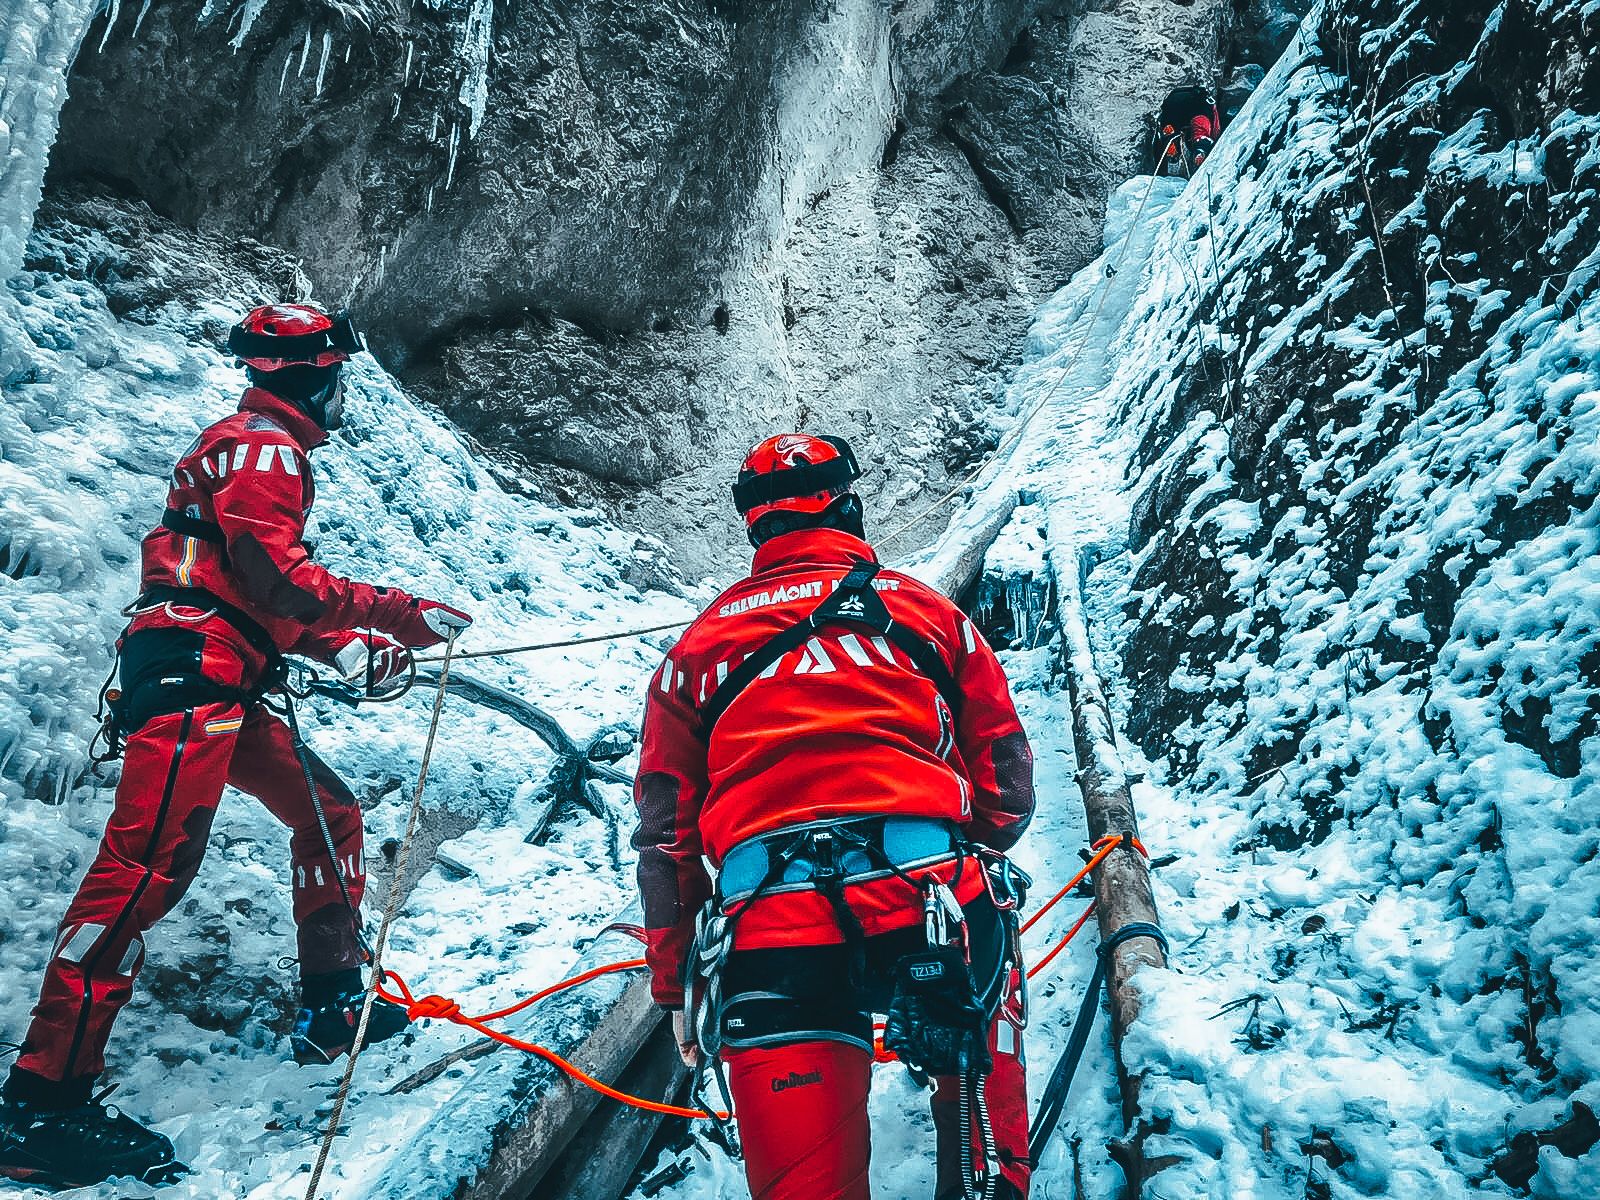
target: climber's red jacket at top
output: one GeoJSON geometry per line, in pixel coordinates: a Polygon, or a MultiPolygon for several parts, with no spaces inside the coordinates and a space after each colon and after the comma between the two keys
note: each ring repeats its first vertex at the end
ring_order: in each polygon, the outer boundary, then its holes
{"type": "Polygon", "coordinates": [[[174,468],[163,520],[143,541],[143,586],[199,589],[237,609],[267,633],[279,651],[323,658],[326,640],[353,628],[371,628],[393,633],[406,645],[426,645],[441,640],[424,622],[421,605],[404,591],[345,580],[313,562],[304,540],[305,523],[315,496],[308,452],[327,440],[327,433],[301,409],[268,391],[253,387],[245,392],[237,413],[205,429],[174,468]]]}
{"type": "MultiPolygon", "coordinates": [[[[682,966],[698,911],[712,892],[702,855],[717,867],[732,848],[747,839],[808,822],[887,815],[940,818],[959,823],[969,839],[1003,851],[1020,837],[1033,812],[1031,753],[998,660],[971,621],[948,598],[905,574],[882,569],[872,583],[895,621],[932,645],[955,680],[962,702],[953,717],[934,684],[890,641],[848,624],[829,624],[740,693],[717,722],[709,744],[702,740],[702,709],[728,671],[771,638],[811,614],[858,559],[877,560],[870,544],[846,532],[821,527],[775,536],[757,549],[751,575],[721,594],[684,634],[650,682],[636,794],[641,823],[635,837],[655,1000],[668,1008],[683,1004],[682,966]]],[[[764,897],[739,919],[739,948],[841,942],[837,918],[820,892],[804,891],[764,897]]],[[[921,920],[920,897],[906,882],[890,878],[851,887],[850,905],[868,936],[921,920]]],[[[965,903],[982,887],[980,872],[968,868],[957,882],[957,897],[965,903]]]]}

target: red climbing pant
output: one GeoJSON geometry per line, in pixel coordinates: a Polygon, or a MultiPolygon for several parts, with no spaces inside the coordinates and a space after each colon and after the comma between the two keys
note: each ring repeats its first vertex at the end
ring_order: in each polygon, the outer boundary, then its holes
{"type": "Polygon", "coordinates": [[[870,1132],[866,1108],[871,1076],[871,1055],[858,1047],[827,1041],[806,1041],[777,1047],[724,1051],[752,1200],[869,1200],[870,1132]]]}
{"type": "MultiPolygon", "coordinates": [[[[868,1110],[874,1013],[885,1013],[891,1004],[895,963],[926,944],[920,924],[866,938],[854,972],[850,949],[840,944],[732,950],[723,968],[722,1058],[727,1067],[752,1196],[757,1200],[867,1200],[870,1133],[868,1110]]],[[[1024,1200],[1030,1184],[1027,1097],[1020,1029],[1024,1022],[1021,977],[1008,952],[1013,934],[985,890],[964,906],[974,980],[986,1009],[994,1012],[988,1039],[994,1065],[983,1089],[1002,1177],[996,1200],[1024,1200]]],[[[937,1200],[962,1197],[959,1081],[953,1078],[938,1078],[931,1108],[937,1134],[937,1200]]],[[[983,1163],[981,1134],[970,1161],[983,1163]]]]}
{"type": "MultiPolygon", "coordinates": [[[[723,1050],[753,1200],[869,1200],[870,1127],[867,1109],[872,1057],[860,1047],[829,1041],[803,1041],[775,1047],[723,1050]]],[[[995,1193],[999,1200],[1024,1200],[1029,1190],[1027,1102],[1020,1034],[1003,1012],[991,1026],[990,1043],[996,1066],[985,1082],[985,1098],[1001,1161],[1002,1184],[995,1193]]],[[[937,1135],[936,1198],[943,1200],[962,1197],[959,1083],[955,1077],[939,1077],[931,1107],[937,1135]]],[[[974,1138],[973,1163],[983,1162],[980,1136],[974,1138]]]]}
{"type": "MultiPolygon", "coordinates": [[[[17,1066],[56,1082],[99,1074],[113,1021],[128,999],[145,958],[143,934],[179,902],[196,876],[225,783],[258,798],[290,830],[293,900],[302,974],[328,972],[358,965],[362,958],[353,921],[344,905],[286,724],[260,706],[224,698],[151,717],[128,738],[121,781],[100,847],[63,919],[17,1066]]],[[[355,797],[328,767],[312,755],[310,762],[352,903],[359,905],[364,887],[361,814],[355,797]]],[[[258,672],[261,659],[232,640],[193,629],[187,653],[207,681],[236,688],[258,672]]]]}

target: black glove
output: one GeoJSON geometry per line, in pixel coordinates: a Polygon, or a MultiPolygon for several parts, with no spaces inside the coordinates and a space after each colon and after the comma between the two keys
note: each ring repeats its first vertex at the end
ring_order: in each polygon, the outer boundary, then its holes
{"type": "Polygon", "coordinates": [[[956,945],[903,956],[895,966],[894,988],[887,1019],[883,1046],[909,1066],[928,1075],[961,1075],[971,1071],[986,1075],[994,1068],[988,1045],[988,1016],[980,1004],[971,972],[962,949],[956,945]]]}

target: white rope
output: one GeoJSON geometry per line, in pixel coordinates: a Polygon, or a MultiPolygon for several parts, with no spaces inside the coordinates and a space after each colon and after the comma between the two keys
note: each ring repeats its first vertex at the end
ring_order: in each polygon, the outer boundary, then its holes
{"type": "Polygon", "coordinates": [[[316,1191],[321,1181],[350,1091],[358,1057],[363,1047],[377,988],[382,978],[382,960],[388,936],[399,906],[402,881],[407,868],[412,843],[418,823],[430,763],[438,732],[456,633],[452,631],[447,639],[428,732],[406,830],[395,863],[388,890],[385,909],[372,955],[371,976],[367,985],[353,1044],[305,1195],[305,1200],[316,1200],[316,1191]]]}

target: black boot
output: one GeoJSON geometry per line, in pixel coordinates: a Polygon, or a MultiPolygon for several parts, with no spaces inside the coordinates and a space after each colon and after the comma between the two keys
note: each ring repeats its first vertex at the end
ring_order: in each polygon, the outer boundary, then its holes
{"type": "MultiPolygon", "coordinates": [[[[350,1050],[354,1042],[365,993],[360,970],[351,969],[324,975],[307,975],[302,982],[302,1006],[297,1015],[291,1038],[294,1060],[302,1065],[326,1065],[350,1050]]],[[[375,996],[367,1027],[365,1045],[381,1042],[403,1032],[410,1023],[405,1009],[375,996]]]]}
{"type": "Polygon", "coordinates": [[[105,1094],[89,1099],[85,1093],[59,1107],[50,1102],[63,1099],[63,1090],[87,1092],[91,1080],[73,1081],[63,1086],[14,1068],[0,1103],[0,1177],[49,1188],[85,1187],[118,1177],[131,1177],[147,1184],[171,1183],[188,1171],[175,1157],[173,1145],[167,1138],[100,1102],[105,1094]]]}

